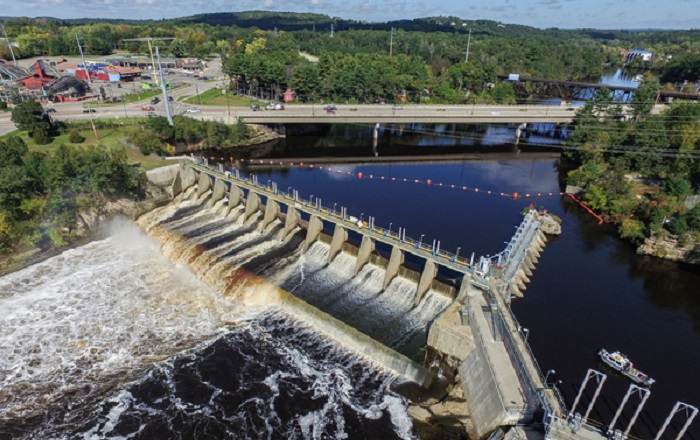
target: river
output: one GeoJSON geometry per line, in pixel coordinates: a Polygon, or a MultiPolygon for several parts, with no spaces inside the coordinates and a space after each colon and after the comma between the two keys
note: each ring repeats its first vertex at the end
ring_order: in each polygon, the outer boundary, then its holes
{"type": "MultiPolygon", "coordinates": [[[[239,258],[244,264],[333,313],[380,339],[408,355],[415,355],[415,344],[403,345],[404,335],[411,341],[439,309],[426,302],[424,315],[392,310],[395,300],[383,298],[367,317],[323,298],[324,291],[334,298],[372,296],[372,273],[367,272],[368,283],[350,288],[345,285],[347,265],[322,269],[315,259],[325,251],[318,247],[301,259],[293,248],[262,249],[263,237],[247,229],[219,222],[210,211],[190,201],[170,213],[164,207],[153,224],[164,224],[200,244],[230,242],[215,255],[200,252],[198,245],[185,249],[151,238],[124,224],[113,237],[84,246],[0,279],[0,330],[4,336],[0,344],[0,438],[226,438],[413,438],[403,399],[386,389],[395,377],[341,347],[298,318],[275,308],[245,307],[201,283],[198,278],[220,280],[203,265],[197,276],[173,261],[205,258],[239,258]],[[405,331],[395,336],[375,324],[388,317],[405,331]]],[[[293,137],[266,150],[275,163],[297,161],[300,156],[324,159],[323,169],[294,166],[251,168],[261,183],[273,179],[283,191],[292,186],[303,198],[320,197],[325,206],[345,207],[356,218],[374,216],[377,225],[405,228],[407,236],[441,242],[441,248],[467,255],[494,254],[502,249],[531,203],[563,218],[562,236],[549,240],[523,298],[512,304],[521,325],[530,329],[529,341],[543,371],[557,370],[549,379],[556,381],[570,406],[587,369],[606,371],[610,375],[591,417],[608,424],[630,382],[606,370],[595,358],[597,348],[618,349],[629,355],[640,369],[658,380],[632,434],[651,440],[676,401],[700,405],[700,381],[694,379],[700,360],[700,272],[693,268],[638,255],[607,228],[561,197],[557,159],[504,144],[514,127],[437,126],[440,137],[385,131],[373,150],[369,127],[339,126],[322,136],[293,137]],[[404,142],[413,154],[469,154],[472,147],[485,160],[372,162],[389,154],[400,155],[404,142]],[[460,139],[468,131],[488,134],[486,140],[460,139]],[[359,163],[344,164],[346,156],[363,159],[359,163]]],[[[685,438],[700,439],[697,420],[685,438]]]]}
{"type": "MultiPolygon", "coordinates": [[[[609,425],[630,383],[601,364],[595,354],[599,348],[621,351],[630,357],[638,368],[656,378],[650,396],[631,434],[646,439],[653,439],[677,400],[700,406],[700,382],[697,378],[700,353],[700,268],[636,254],[632,245],[618,239],[610,227],[602,224],[559,194],[561,187],[557,159],[541,159],[524,145],[522,153],[507,153],[513,146],[500,145],[493,148],[501,152],[498,158],[479,161],[460,161],[443,163],[409,162],[374,165],[332,166],[333,171],[363,172],[363,178],[299,167],[270,170],[252,170],[262,182],[272,178],[283,191],[290,185],[304,198],[320,197],[324,206],[344,206],[354,216],[374,216],[377,225],[406,228],[407,235],[430,243],[440,239],[442,249],[477,255],[493,254],[501,250],[521,219],[520,212],[531,204],[563,218],[562,235],[549,240],[523,298],[515,300],[512,307],[522,326],[530,330],[529,341],[543,372],[554,370],[549,382],[563,381],[558,385],[570,408],[589,367],[609,374],[608,380],[590,418],[609,425]],[[414,179],[433,181],[431,186],[412,183],[414,179]],[[522,195],[517,199],[496,195],[502,193],[522,195]]],[[[330,135],[316,142],[312,137],[288,140],[268,155],[279,161],[283,150],[295,157],[300,150],[314,151],[313,145],[328,145],[329,141],[352,133],[355,143],[364,137],[366,146],[353,149],[352,155],[374,156],[367,128],[346,126],[332,129],[330,135]]],[[[447,125],[430,130],[446,133],[445,140],[436,143],[420,135],[426,153],[454,152],[454,133],[480,129],[447,125]]],[[[375,150],[380,158],[385,151],[394,155],[402,143],[387,132],[375,150]]],[[[625,427],[639,400],[632,397],[617,427],[625,427]]],[[[678,414],[664,438],[671,438],[686,420],[678,414]]],[[[685,438],[700,439],[700,423],[696,419],[685,438]]],[[[487,133],[494,129],[500,139],[514,127],[486,127],[480,130],[487,133]]],[[[584,413],[593,390],[590,386],[577,411],[584,413]]],[[[326,148],[318,152],[317,157],[335,155],[326,148]]],[[[534,137],[533,142],[543,144],[552,140],[534,137]]],[[[409,151],[414,152],[415,140],[407,141],[409,151]]]]}

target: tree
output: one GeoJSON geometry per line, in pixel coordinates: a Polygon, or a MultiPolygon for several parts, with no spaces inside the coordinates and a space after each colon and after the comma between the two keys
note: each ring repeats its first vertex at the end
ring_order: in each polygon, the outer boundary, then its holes
{"type": "Polygon", "coordinates": [[[46,131],[42,125],[35,126],[32,134],[32,138],[36,145],[45,145],[50,143],[51,141],[46,131]]]}
{"type": "Polygon", "coordinates": [[[634,93],[634,99],[628,103],[632,109],[632,113],[634,120],[639,120],[649,115],[656,101],[657,95],[658,95],[659,83],[655,81],[650,81],[644,80],[634,93]]]}
{"type": "Polygon", "coordinates": [[[12,112],[11,119],[18,129],[27,131],[31,137],[36,126],[41,125],[48,125],[44,111],[40,103],[33,100],[23,102],[15,107],[12,112]]]}
{"type": "Polygon", "coordinates": [[[18,166],[23,164],[23,156],[28,152],[28,148],[20,136],[12,136],[4,141],[0,140],[0,167],[5,166],[16,165],[18,166]]]}

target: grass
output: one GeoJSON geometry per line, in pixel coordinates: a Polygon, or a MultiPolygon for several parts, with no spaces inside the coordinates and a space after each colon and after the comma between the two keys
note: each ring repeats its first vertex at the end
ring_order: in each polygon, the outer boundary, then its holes
{"type": "Polygon", "coordinates": [[[110,127],[97,129],[97,139],[89,124],[76,127],[85,139],[84,143],[78,144],[71,144],[68,140],[69,136],[68,131],[64,134],[54,137],[51,143],[44,145],[36,145],[32,139],[27,136],[26,132],[22,132],[18,130],[12,133],[21,135],[23,139],[31,151],[36,151],[49,153],[62,144],[84,147],[98,145],[102,145],[106,147],[123,147],[126,152],[128,163],[137,164],[146,170],[149,170],[172,164],[177,163],[178,158],[173,158],[163,159],[153,155],[144,156],[140,151],[126,146],[119,141],[119,139],[128,137],[131,131],[135,129],[137,125],[119,125],[119,122],[114,121],[114,126],[110,127]]]}
{"type": "Polygon", "coordinates": [[[226,95],[222,93],[220,89],[215,88],[206,91],[198,95],[187,98],[183,102],[196,105],[212,105],[221,106],[228,105],[232,107],[248,107],[252,104],[266,105],[265,103],[238,95],[226,95]]]}

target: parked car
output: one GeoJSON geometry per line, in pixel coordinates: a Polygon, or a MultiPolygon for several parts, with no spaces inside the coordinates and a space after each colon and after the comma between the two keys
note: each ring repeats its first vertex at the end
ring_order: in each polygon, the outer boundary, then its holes
{"type": "Polygon", "coordinates": [[[168,96],[168,101],[172,102],[173,101],[173,97],[172,96],[168,96]]]}
{"type": "Polygon", "coordinates": [[[285,108],[283,104],[276,104],[275,106],[275,110],[284,110],[285,108]]]}
{"type": "Polygon", "coordinates": [[[53,108],[48,108],[44,111],[47,113],[54,113],[57,111],[53,108]]]}
{"type": "Polygon", "coordinates": [[[149,112],[148,112],[146,116],[150,117],[154,117],[157,116],[155,112],[151,111],[149,112]]]}
{"type": "Polygon", "coordinates": [[[94,113],[97,111],[94,109],[91,108],[87,109],[83,109],[83,113],[94,113]]]}
{"type": "Polygon", "coordinates": [[[276,106],[273,104],[269,104],[264,108],[267,110],[276,110],[276,106]]]}
{"type": "Polygon", "coordinates": [[[144,111],[153,111],[156,109],[152,106],[143,106],[142,109],[144,111]]]}
{"type": "Polygon", "coordinates": [[[198,108],[190,108],[185,111],[185,113],[190,114],[197,114],[201,113],[201,110],[198,108]]]}
{"type": "Polygon", "coordinates": [[[403,108],[403,106],[399,105],[392,105],[392,109],[395,110],[402,110],[403,108]]]}
{"type": "Polygon", "coordinates": [[[329,111],[336,111],[337,109],[336,105],[332,104],[331,104],[324,106],[323,109],[329,111]]]}
{"type": "Polygon", "coordinates": [[[257,111],[261,110],[260,106],[257,104],[252,104],[250,107],[252,111],[257,111]]]}
{"type": "Polygon", "coordinates": [[[160,102],[160,99],[158,97],[154,97],[151,101],[151,104],[155,104],[154,105],[160,102]]]}
{"type": "Polygon", "coordinates": [[[151,76],[147,75],[141,75],[141,79],[146,80],[150,80],[152,79],[151,76]]]}

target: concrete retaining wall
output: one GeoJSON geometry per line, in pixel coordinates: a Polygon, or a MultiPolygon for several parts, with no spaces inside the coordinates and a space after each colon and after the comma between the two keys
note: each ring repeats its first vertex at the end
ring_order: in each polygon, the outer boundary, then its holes
{"type": "Polygon", "coordinates": [[[480,344],[476,344],[471,352],[459,367],[459,372],[472,419],[474,432],[470,432],[471,438],[482,439],[495,429],[499,427],[504,419],[506,410],[501,400],[498,387],[489,367],[487,358],[483,348],[480,344]]]}

